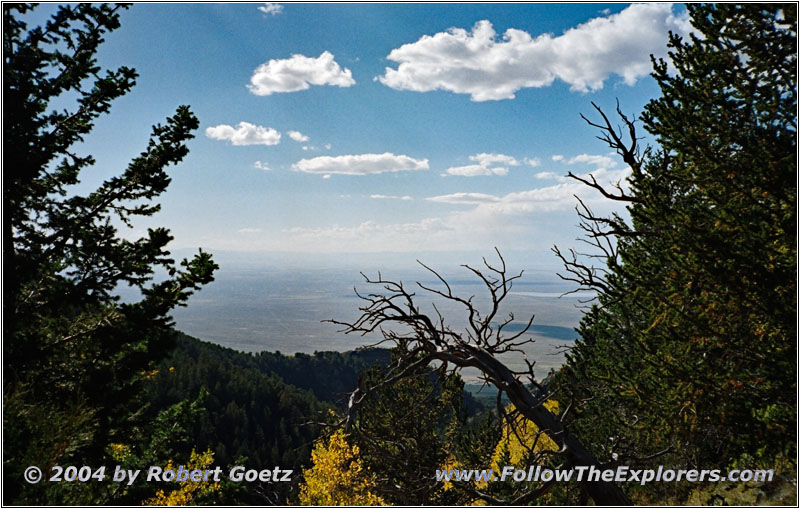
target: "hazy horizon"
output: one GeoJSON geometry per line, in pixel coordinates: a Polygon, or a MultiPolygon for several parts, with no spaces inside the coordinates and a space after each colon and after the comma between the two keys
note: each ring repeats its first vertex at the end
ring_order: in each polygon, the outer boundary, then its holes
{"type": "MultiPolygon", "coordinates": [[[[361,304],[353,288],[364,294],[369,288],[360,272],[374,278],[379,270],[385,279],[398,280],[417,293],[417,301],[423,311],[433,313],[430,302],[435,302],[450,323],[456,328],[463,327],[466,315],[460,306],[442,301],[417,287],[417,282],[436,287],[439,283],[434,276],[419,265],[395,266],[374,269],[364,260],[343,260],[337,265],[331,259],[321,264],[301,266],[301,260],[293,259],[290,266],[254,256],[246,263],[233,263],[229,257],[219,256],[220,267],[213,282],[191,297],[188,306],[173,311],[177,329],[194,337],[245,352],[276,351],[290,355],[300,352],[310,354],[319,351],[347,351],[375,343],[380,338],[343,335],[341,326],[324,322],[331,319],[346,321],[356,318],[361,304]]],[[[536,315],[529,335],[537,340],[526,348],[530,359],[536,359],[542,376],[563,363],[563,348],[571,345],[575,335],[572,329],[577,325],[581,315],[580,303],[587,295],[556,296],[575,288],[547,269],[528,269],[515,284],[506,301],[503,313],[514,312],[516,327],[522,327],[531,314],[536,315]]],[[[458,265],[430,266],[446,278],[458,295],[466,297],[474,295],[479,308],[488,304],[482,285],[471,273],[458,265]]],[[[511,367],[522,367],[524,363],[518,354],[505,356],[511,367]]],[[[521,271],[509,263],[509,274],[521,271]]],[[[494,265],[497,261],[496,256],[487,260],[494,265]]],[[[372,259],[371,264],[379,263],[381,259],[372,259]]]]}

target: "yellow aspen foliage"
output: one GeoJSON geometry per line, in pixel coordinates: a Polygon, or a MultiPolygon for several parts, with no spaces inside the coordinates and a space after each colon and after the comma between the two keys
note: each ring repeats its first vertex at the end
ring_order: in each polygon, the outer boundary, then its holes
{"type": "MultiPolygon", "coordinates": [[[[519,468],[529,467],[530,455],[545,450],[558,451],[557,444],[544,433],[540,433],[537,425],[521,416],[517,416],[514,425],[514,430],[508,422],[504,424],[501,437],[493,452],[490,468],[494,470],[496,480],[504,465],[510,465],[519,468]]],[[[442,466],[442,470],[452,470],[464,468],[454,456],[450,455],[442,466]]],[[[543,404],[551,413],[558,414],[559,409],[558,402],[554,400],[548,400],[543,404]]],[[[484,491],[489,488],[490,482],[480,481],[475,483],[475,488],[484,491]]],[[[454,484],[450,481],[443,481],[443,491],[448,491],[454,488],[454,484]]],[[[469,506],[487,506],[486,502],[479,499],[471,502],[469,506]]],[[[546,502],[550,500],[551,494],[546,494],[539,500],[546,502]]],[[[513,404],[506,407],[506,412],[513,413],[515,408],[513,404]]]]}
{"type": "MultiPolygon", "coordinates": [[[[441,470],[453,470],[461,468],[460,462],[451,454],[449,454],[445,463],[441,466],[441,470]]],[[[446,480],[442,482],[442,488],[445,492],[453,488],[453,482],[446,480]]]]}
{"type": "MultiPolygon", "coordinates": [[[[558,450],[557,444],[544,433],[539,433],[539,428],[531,421],[518,416],[515,425],[515,431],[507,422],[503,428],[502,436],[494,452],[492,459],[492,468],[496,471],[503,470],[499,464],[504,451],[508,451],[508,460],[510,465],[522,467],[529,450],[536,452],[547,450],[554,451],[558,450]]],[[[549,400],[544,403],[544,407],[554,414],[558,414],[558,401],[549,400]]],[[[506,410],[510,412],[514,410],[514,405],[509,405],[506,410]]]]}
{"type": "Polygon", "coordinates": [[[327,442],[319,441],[312,452],[313,467],[304,470],[305,481],[300,487],[299,501],[303,505],[326,506],[343,506],[388,505],[381,498],[372,492],[375,486],[374,476],[364,466],[359,457],[359,447],[348,444],[342,429],[330,436],[327,442]]]}
{"type": "Polygon", "coordinates": [[[121,462],[127,459],[131,454],[131,450],[130,446],[125,444],[119,443],[111,443],[108,450],[112,458],[117,462],[121,462]]]}
{"type": "MultiPolygon", "coordinates": [[[[158,490],[153,498],[146,500],[142,505],[167,506],[178,506],[189,505],[199,496],[208,494],[216,491],[220,489],[220,484],[217,482],[201,481],[197,482],[188,480],[181,482],[175,483],[178,487],[168,492],[162,490],[158,490]]],[[[213,452],[209,449],[204,453],[200,454],[192,450],[189,463],[183,467],[187,470],[205,470],[210,469],[214,458],[213,452]]],[[[177,468],[171,459],[165,468],[175,470],[177,468]]]]}

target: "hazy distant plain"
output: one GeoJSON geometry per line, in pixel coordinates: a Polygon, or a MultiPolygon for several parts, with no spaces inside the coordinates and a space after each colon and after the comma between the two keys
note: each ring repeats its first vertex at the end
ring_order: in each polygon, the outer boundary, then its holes
{"type": "MultiPolygon", "coordinates": [[[[345,321],[355,319],[359,314],[358,307],[363,304],[353,291],[354,286],[362,293],[380,289],[366,284],[356,268],[295,268],[244,266],[222,264],[215,281],[190,299],[189,307],[177,309],[173,315],[179,330],[199,338],[243,351],[279,351],[286,354],[329,350],[344,351],[373,343],[380,338],[341,334],[340,327],[324,321],[330,319],[345,321]]],[[[577,296],[557,297],[572,287],[558,279],[554,272],[541,270],[528,273],[514,287],[506,302],[505,312],[513,312],[520,327],[533,313],[536,317],[530,336],[537,340],[524,348],[529,360],[535,360],[537,377],[544,377],[549,370],[562,365],[564,349],[570,346],[576,335],[572,329],[578,324],[582,312],[577,296]]],[[[423,311],[433,312],[430,302],[434,301],[455,329],[465,326],[465,314],[459,305],[442,301],[416,287],[416,281],[437,288],[435,278],[421,268],[406,269],[382,271],[383,278],[403,281],[407,287],[417,292],[423,311]]],[[[465,297],[476,295],[475,303],[482,309],[488,302],[486,291],[469,273],[462,269],[444,272],[455,293],[465,297]]],[[[520,354],[508,354],[505,359],[512,367],[523,367],[524,362],[520,354]]],[[[467,378],[474,378],[474,374],[466,373],[467,378]]],[[[375,272],[366,275],[376,276],[375,272]]]]}

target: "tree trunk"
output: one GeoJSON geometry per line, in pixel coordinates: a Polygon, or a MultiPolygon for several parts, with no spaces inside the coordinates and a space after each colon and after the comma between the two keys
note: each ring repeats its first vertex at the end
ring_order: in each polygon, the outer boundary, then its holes
{"type": "MultiPolygon", "coordinates": [[[[534,423],[564,451],[564,455],[573,466],[592,466],[599,467],[599,462],[572,434],[568,433],[559,419],[543,406],[514,374],[505,365],[483,349],[471,345],[461,344],[452,346],[451,350],[431,352],[437,359],[466,367],[475,367],[482,371],[494,385],[505,392],[518,411],[534,423]]],[[[633,504],[618,485],[612,482],[600,481],[592,482],[582,481],[583,486],[596,505],[627,506],[633,504]]]]}

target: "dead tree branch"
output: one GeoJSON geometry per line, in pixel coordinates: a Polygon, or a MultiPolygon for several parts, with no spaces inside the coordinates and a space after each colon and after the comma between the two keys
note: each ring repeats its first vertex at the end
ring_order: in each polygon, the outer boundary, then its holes
{"type": "MultiPolygon", "coordinates": [[[[599,462],[565,427],[561,420],[542,405],[547,398],[546,388],[537,385],[537,394],[532,393],[530,388],[535,381],[533,363],[527,362],[527,369],[513,371],[497,358],[502,353],[513,352],[523,353],[521,347],[533,341],[532,337],[525,335],[534,318],[527,320],[527,326],[520,332],[507,337],[502,335],[503,329],[515,319],[512,313],[498,325],[494,320],[500,315],[502,304],[521,273],[509,276],[503,256],[498,251],[499,265],[493,265],[484,259],[482,268],[463,266],[482,282],[490,299],[488,309],[481,311],[475,306],[474,297],[465,298],[455,295],[451,287],[439,273],[423,264],[442,284],[442,288],[435,288],[417,283],[418,288],[463,307],[467,316],[467,324],[463,331],[452,330],[436,307],[435,319],[422,312],[415,301],[416,295],[408,291],[402,283],[384,279],[379,273],[377,280],[364,277],[367,284],[379,287],[382,291],[359,296],[364,303],[360,310],[362,315],[353,322],[331,321],[344,327],[344,333],[365,335],[377,333],[403,353],[379,383],[370,388],[357,388],[351,396],[345,424],[351,426],[358,406],[370,392],[404,378],[423,365],[438,363],[440,372],[453,372],[470,367],[480,371],[483,378],[508,396],[518,414],[531,421],[559,447],[558,454],[570,465],[600,466],[599,462]]],[[[630,501],[619,487],[610,482],[586,482],[584,487],[597,505],[630,505],[630,501]]],[[[518,500],[528,501],[530,494],[518,500]]],[[[497,501],[510,504],[515,501],[497,501]]],[[[480,497],[487,501],[488,494],[480,497]]]]}

